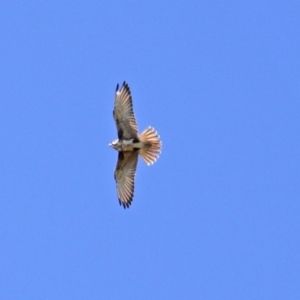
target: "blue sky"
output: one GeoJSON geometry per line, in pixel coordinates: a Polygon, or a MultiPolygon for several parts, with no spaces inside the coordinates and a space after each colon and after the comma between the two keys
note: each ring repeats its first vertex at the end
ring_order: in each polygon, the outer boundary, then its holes
{"type": "Polygon", "coordinates": [[[299,134],[300,116],[300,5],[298,1],[142,1],[3,1],[0,5],[0,215],[0,299],[246,299],[300,299],[300,184],[299,134]],[[128,82],[132,91],[135,112],[140,131],[151,124],[158,131],[163,142],[163,153],[151,168],[139,161],[136,179],[135,196],[131,208],[126,210],[119,206],[113,176],[118,153],[107,145],[118,136],[112,114],[116,83],[128,82]]]}

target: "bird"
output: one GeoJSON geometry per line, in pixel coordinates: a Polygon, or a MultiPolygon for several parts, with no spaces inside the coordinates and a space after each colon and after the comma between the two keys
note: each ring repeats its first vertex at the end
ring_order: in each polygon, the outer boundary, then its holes
{"type": "Polygon", "coordinates": [[[117,83],[114,102],[113,117],[116,124],[118,138],[110,143],[109,146],[118,151],[118,159],[114,174],[119,204],[125,208],[129,208],[133,200],[134,193],[135,177],[138,160],[140,156],[148,166],[153,164],[158,158],[161,152],[162,142],[157,132],[154,128],[149,126],[139,136],[137,123],[133,108],[131,91],[128,84],[124,81],[121,87],[117,83]]]}

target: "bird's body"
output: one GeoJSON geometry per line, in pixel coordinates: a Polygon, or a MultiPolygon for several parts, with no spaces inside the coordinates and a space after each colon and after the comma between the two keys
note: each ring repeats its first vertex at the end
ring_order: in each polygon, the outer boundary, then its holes
{"type": "Polygon", "coordinates": [[[162,144],[156,131],[152,127],[148,127],[142,134],[138,135],[137,123],[133,112],[132,99],[130,90],[128,85],[125,81],[119,91],[119,84],[116,89],[115,101],[113,115],[117,127],[118,135],[118,139],[109,144],[113,148],[119,152],[117,165],[114,176],[116,181],[118,198],[120,203],[124,208],[128,208],[132,201],[134,192],[134,180],[139,154],[148,165],[154,164],[160,153],[162,144]]]}
{"type": "Polygon", "coordinates": [[[111,143],[111,146],[118,151],[135,151],[139,149],[144,147],[144,143],[141,142],[137,139],[125,139],[121,140],[117,139],[111,143]]]}

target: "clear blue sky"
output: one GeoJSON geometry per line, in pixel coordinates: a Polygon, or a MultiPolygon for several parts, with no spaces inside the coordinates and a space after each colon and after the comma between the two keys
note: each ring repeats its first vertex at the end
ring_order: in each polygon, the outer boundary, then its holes
{"type": "Polygon", "coordinates": [[[144,1],[3,1],[0,5],[0,285],[0,299],[175,299],[213,300],[218,299],[300,299],[300,54],[300,3],[295,1],[144,1]],[[112,116],[116,83],[128,82],[132,91],[135,111],[140,131],[151,124],[158,131],[163,141],[163,153],[153,166],[147,167],[142,160],[138,166],[134,201],[130,209],[124,210],[118,203],[113,175],[118,153],[107,145],[118,136],[112,116]]]}

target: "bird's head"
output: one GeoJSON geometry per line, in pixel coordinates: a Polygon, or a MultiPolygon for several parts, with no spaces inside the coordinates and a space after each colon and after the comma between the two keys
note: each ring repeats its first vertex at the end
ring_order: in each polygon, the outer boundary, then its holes
{"type": "Polygon", "coordinates": [[[113,141],[108,145],[111,147],[117,150],[118,148],[119,140],[118,139],[113,141]]]}

